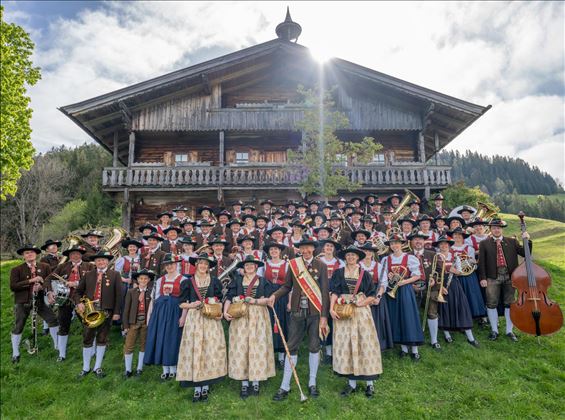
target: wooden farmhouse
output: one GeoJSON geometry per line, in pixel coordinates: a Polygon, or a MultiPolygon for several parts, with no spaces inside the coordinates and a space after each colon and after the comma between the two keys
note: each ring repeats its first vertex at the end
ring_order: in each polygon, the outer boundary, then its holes
{"type": "Polygon", "coordinates": [[[104,168],[101,178],[103,189],[123,203],[124,228],[129,229],[148,220],[152,222],[160,209],[171,209],[180,204],[192,207],[204,204],[220,207],[238,199],[254,203],[266,198],[278,203],[301,198],[298,189],[300,173],[287,164],[287,149],[299,148],[302,136],[295,123],[303,118],[305,106],[297,92],[298,85],[315,88],[318,84],[321,70],[324,75],[324,86],[334,89],[336,108],[347,115],[350,123],[348,128],[337,133],[340,139],[354,141],[370,135],[384,146],[369,166],[343,162],[346,175],[363,185],[357,196],[370,191],[384,196],[407,188],[421,196],[443,189],[451,183],[450,167],[437,165],[436,154],[491,107],[481,106],[434,91],[335,57],[322,64],[314,60],[308,49],[296,42],[301,30],[287,12],[286,20],[276,27],[276,39],[59,109],[113,155],[112,167],[104,168]]]}

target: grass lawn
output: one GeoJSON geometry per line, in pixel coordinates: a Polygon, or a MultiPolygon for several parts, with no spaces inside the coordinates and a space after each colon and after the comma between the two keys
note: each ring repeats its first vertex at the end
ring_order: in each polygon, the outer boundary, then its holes
{"type": "MultiPolygon", "coordinates": [[[[520,196],[525,198],[528,202],[529,204],[533,204],[537,202],[538,196],[539,195],[533,194],[520,194],[520,196]]],[[[546,196],[543,197],[553,199],[558,199],[562,201],[565,200],[565,193],[559,193],[550,195],[546,196]]]]}
{"type": "MultiPolygon", "coordinates": [[[[260,397],[241,401],[238,396],[240,383],[230,380],[214,386],[208,404],[191,404],[191,391],[183,390],[174,382],[161,383],[158,378],[161,368],[148,367],[141,378],[123,380],[122,341],[117,330],[113,332],[104,363],[108,376],[99,381],[93,375],[81,381],[75,378],[81,368],[80,325],[75,321],[69,343],[68,359],[62,365],[55,362],[56,354],[48,337],[40,337],[40,355],[29,356],[23,349],[21,364],[11,365],[10,329],[13,321],[12,298],[9,288],[9,271],[16,263],[10,261],[1,263],[1,415],[6,419],[41,417],[52,418],[170,418],[311,418],[433,418],[563,418],[563,403],[565,399],[565,329],[553,336],[541,338],[541,344],[533,337],[521,335],[519,343],[511,343],[503,337],[494,343],[487,340],[488,330],[474,330],[482,348],[476,349],[468,345],[463,334],[454,335],[455,342],[449,346],[444,343],[442,353],[436,353],[426,346],[421,349],[422,359],[420,363],[399,359],[395,351],[383,354],[384,375],[376,383],[377,398],[368,401],[361,393],[345,400],[338,397],[345,381],[333,375],[329,366],[321,365],[318,377],[321,397],[301,404],[295,386],[287,402],[275,403],[270,399],[280,384],[281,372],[277,370],[277,377],[262,385],[260,397]]],[[[565,259],[564,255],[565,223],[529,218],[529,228],[534,241],[534,258],[551,272],[553,280],[550,296],[565,308],[565,259]]],[[[299,355],[299,374],[304,388],[308,383],[307,352],[299,355]]],[[[519,233],[517,218],[505,215],[510,224],[507,234],[519,233]]],[[[23,335],[28,336],[30,332],[27,328],[23,335]]]]}

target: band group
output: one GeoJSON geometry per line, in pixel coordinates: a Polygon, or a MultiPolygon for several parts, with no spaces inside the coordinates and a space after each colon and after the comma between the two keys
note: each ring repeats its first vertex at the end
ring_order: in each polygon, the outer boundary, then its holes
{"type": "MultiPolygon", "coordinates": [[[[177,380],[182,387],[193,388],[192,402],[208,401],[211,385],[227,377],[241,382],[240,398],[260,395],[260,383],[275,376],[277,367],[283,371],[282,382],[273,399],[278,402],[287,398],[298,362],[298,351],[306,338],[309,370],[307,393],[314,398],[320,394],[316,376],[321,359],[346,380],[341,396],[346,397],[358,390],[358,381],[364,381],[364,395],[374,397],[374,382],[382,373],[381,352],[398,347],[400,357],[420,361],[419,347],[424,344],[428,333],[430,347],[441,352],[440,331],[447,346],[454,341],[453,332],[463,332],[470,346],[480,347],[473,333],[474,325],[490,325],[489,341],[499,339],[499,316],[504,316],[506,339],[517,342],[508,311],[516,296],[510,278],[525,250],[516,239],[504,235],[505,222],[465,204],[453,210],[444,208],[442,194],[434,196],[425,215],[418,197],[393,195],[383,201],[374,193],[365,198],[340,199],[334,204],[291,202],[276,207],[270,200],[261,201],[259,211],[253,205],[237,202],[218,212],[207,206],[198,207],[196,220],[187,217],[188,209],[182,206],[158,214],[156,223],[145,223],[137,229],[140,234],[123,237],[111,248],[103,246],[105,233],[95,229],[67,241],[69,246],[60,254],[61,241],[48,240],[43,246],[26,245],[17,250],[25,261],[11,270],[10,284],[15,303],[15,320],[12,332],[12,362],[19,363],[23,329],[31,313],[33,333],[37,334],[38,315],[52,338],[60,362],[65,362],[70,325],[75,317],[83,322],[82,353],[83,365],[78,377],[104,377],[103,362],[110,330],[116,323],[122,331],[125,377],[141,376],[145,365],[162,365],[161,380],[177,380]]],[[[37,351],[37,340],[32,340],[27,352],[37,351]]]]}

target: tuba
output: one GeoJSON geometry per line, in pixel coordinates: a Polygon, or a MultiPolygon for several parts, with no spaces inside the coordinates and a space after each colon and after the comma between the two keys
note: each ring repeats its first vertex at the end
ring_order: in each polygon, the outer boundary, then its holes
{"type": "MultiPolygon", "coordinates": [[[[76,235],[70,234],[66,239],[68,242],[68,247],[70,248],[78,245],[84,243],[84,240],[80,237],[76,235]]],[[[68,256],[62,256],[58,264],[58,265],[62,265],[63,264],[68,260],[68,256]]]]}
{"type": "Polygon", "coordinates": [[[126,237],[126,231],[122,228],[112,228],[110,236],[108,240],[104,246],[107,250],[111,252],[115,259],[121,256],[120,249],[122,240],[126,237]]]}
{"type": "MultiPolygon", "coordinates": [[[[490,207],[486,204],[482,202],[477,202],[477,206],[478,210],[475,214],[472,220],[476,220],[477,218],[481,218],[488,222],[489,221],[491,220],[493,216],[497,214],[496,210],[490,207]]],[[[490,232],[490,228],[487,226],[484,233],[489,234],[490,232]]]]}
{"type": "Polygon", "coordinates": [[[397,220],[407,215],[411,211],[407,206],[408,202],[412,200],[419,200],[419,197],[414,193],[407,189],[404,189],[406,193],[399,205],[394,211],[392,215],[392,220],[396,221],[397,220]]]}
{"type": "Polygon", "coordinates": [[[97,310],[95,306],[95,302],[91,300],[86,297],[84,297],[79,300],[86,306],[84,312],[80,314],[77,313],[81,319],[84,325],[88,328],[96,328],[102,324],[106,319],[106,312],[99,310],[97,310]]]}

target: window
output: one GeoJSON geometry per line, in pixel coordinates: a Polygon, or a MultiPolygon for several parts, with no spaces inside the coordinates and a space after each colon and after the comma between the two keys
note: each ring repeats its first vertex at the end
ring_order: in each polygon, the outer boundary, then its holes
{"type": "Polygon", "coordinates": [[[383,153],[378,153],[374,155],[372,161],[373,164],[384,165],[385,163],[385,154],[383,153]]]}
{"type": "Polygon", "coordinates": [[[343,154],[336,154],[336,161],[337,161],[339,165],[347,166],[347,155],[343,154]]]}
{"type": "Polygon", "coordinates": [[[180,164],[187,163],[188,161],[188,154],[175,154],[175,164],[180,164]]]}
{"type": "Polygon", "coordinates": [[[238,164],[245,164],[249,163],[249,153],[247,152],[236,152],[236,156],[235,163],[238,164]]]}

